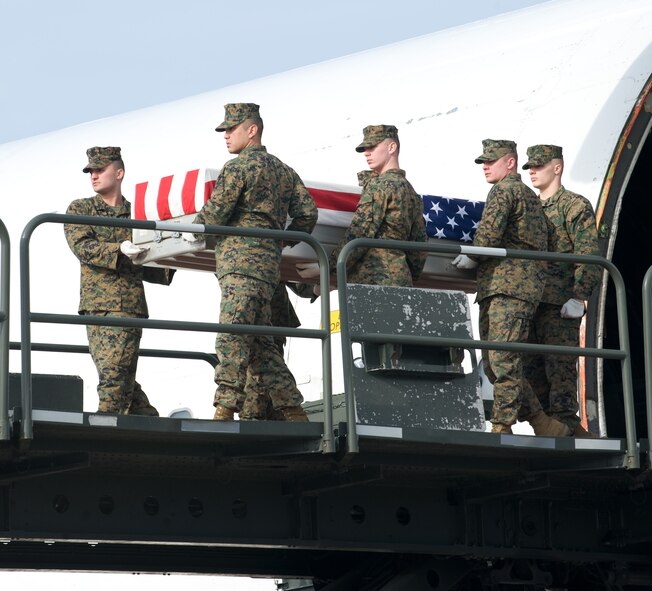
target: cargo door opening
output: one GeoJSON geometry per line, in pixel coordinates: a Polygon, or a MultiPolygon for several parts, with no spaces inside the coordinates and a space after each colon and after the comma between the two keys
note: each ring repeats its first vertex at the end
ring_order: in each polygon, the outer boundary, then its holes
{"type": "MultiPolygon", "coordinates": [[[[628,323],[634,394],[637,437],[647,438],[645,382],[642,307],[642,286],[644,275],[652,264],[652,249],[650,245],[650,224],[648,214],[652,208],[649,172],[652,168],[652,140],[650,136],[652,97],[648,83],[646,99],[631,126],[614,172],[609,196],[603,218],[599,221],[602,255],[611,259],[623,276],[626,291],[628,323]]],[[[598,422],[601,431],[611,437],[625,437],[625,427],[621,363],[617,360],[596,361],[587,359],[587,376],[593,376],[593,380],[587,379],[589,400],[592,386],[597,394],[598,422]],[[602,380],[599,379],[602,365],[602,380]]],[[[587,318],[587,344],[595,343],[605,348],[619,348],[618,324],[614,283],[609,281],[604,300],[600,306],[600,294],[595,293],[590,304],[594,313],[587,318]],[[601,345],[599,338],[600,330],[603,336],[601,345]],[[605,312],[599,317],[601,308],[605,312]]]]}

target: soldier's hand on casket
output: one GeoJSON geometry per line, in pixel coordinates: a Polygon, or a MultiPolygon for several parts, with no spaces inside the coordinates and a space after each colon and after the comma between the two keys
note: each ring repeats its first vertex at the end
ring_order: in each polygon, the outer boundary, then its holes
{"type": "Polygon", "coordinates": [[[134,263],[139,256],[146,252],[149,248],[145,246],[139,246],[134,244],[130,241],[123,241],[120,246],[120,251],[134,263]]]}
{"type": "Polygon", "coordinates": [[[297,272],[300,277],[304,279],[308,279],[318,277],[320,273],[319,263],[297,263],[295,266],[297,272]]]}
{"type": "Polygon", "coordinates": [[[576,319],[580,318],[584,315],[585,311],[584,301],[572,298],[563,304],[560,313],[560,317],[568,319],[576,319]]]}
{"type": "Polygon", "coordinates": [[[459,269],[464,269],[468,270],[476,268],[478,265],[478,263],[466,255],[460,254],[453,260],[451,264],[455,267],[459,269]]]}

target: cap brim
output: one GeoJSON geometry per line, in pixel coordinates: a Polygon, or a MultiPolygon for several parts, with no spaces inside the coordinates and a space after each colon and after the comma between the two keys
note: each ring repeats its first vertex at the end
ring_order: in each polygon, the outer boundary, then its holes
{"type": "Polygon", "coordinates": [[[215,131],[218,132],[224,132],[229,127],[225,120],[215,128],[215,131]]]}
{"type": "Polygon", "coordinates": [[[525,163],[522,167],[522,169],[526,170],[532,168],[530,167],[538,166],[542,166],[546,164],[547,164],[547,162],[533,161],[530,160],[525,163]]]}
{"type": "Polygon", "coordinates": [[[485,162],[490,161],[490,159],[486,157],[481,155],[475,159],[475,163],[477,164],[481,164],[485,162]]]}
{"type": "Polygon", "coordinates": [[[360,153],[364,152],[367,148],[371,148],[377,145],[378,144],[372,144],[362,143],[355,148],[356,152],[360,153]]]}

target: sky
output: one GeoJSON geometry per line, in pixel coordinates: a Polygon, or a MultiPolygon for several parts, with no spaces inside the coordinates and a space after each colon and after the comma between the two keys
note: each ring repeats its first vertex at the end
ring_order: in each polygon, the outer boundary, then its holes
{"type": "Polygon", "coordinates": [[[0,144],[192,95],[417,36],[536,4],[543,0],[463,0],[448,2],[421,0],[253,0],[228,2],[221,0],[114,0],[110,2],[89,2],[85,0],[0,0],[0,73],[0,144]]]}
{"type": "MultiPolygon", "coordinates": [[[[225,2],[221,0],[116,0],[109,2],[89,2],[85,0],[0,0],[0,144],[192,95],[425,34],[540,3],[543,0],[460,0],[446,3],[433,0],[254,0],[225,2]]],[[[0,573],[0,586],[23,584],[46,587],[51,590],[104,589],[176,591],[187,588],[187,577],[177,576],[114,574],[0,573]]],[[[272,580],[196,576],[191,581],[194,590],[272,591],[277,588],[272,580]]]]}

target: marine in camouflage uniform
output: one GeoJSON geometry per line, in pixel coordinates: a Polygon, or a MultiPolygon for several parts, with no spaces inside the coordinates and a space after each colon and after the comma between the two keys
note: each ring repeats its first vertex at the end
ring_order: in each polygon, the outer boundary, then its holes
{"type": "MultiPolygon", "coordinates": [[[[474,162],[483,165],[486,178],[493,186],[488,195],[482,217],[474,238],[474,246],[541,251],[547,250],[548,234],[546,219],[539,200],[532,190],[523,184],[519,174],[515,172],[517,164],[516,145],[513,141],[485,139],[483,143],[483,152],[474,162]]],[[[534,312],[541,297],[545,279],[545,265],[538,261],[493,257],[471,257],[479,262],[477,269],[477,301],[479,305],[480,339],[501,342],[526,342],[534,312]]],[[[541,407],[530,386],[524,378],[522,355],[515,352],[491,350],[482,350],[484,372],[494,387],[494,400],[491,418],[495,432],[510,432],[519,415],[522,404],[527,410],[523,418],[532,421],[544,418],[541,407]]]]}
{"type": "MultiPolygon", "coordinates": [[[[148,313],[143,280],[168,285],[174,271],[144,267],[135,264],[120,251],[121,244],[131,239],[131,230],[127,228],[72,224],[64,224],[65,239],[80,262],[81,270],[79,314],[86,315],[147,318],[148,313]]],[[[90,352],[98,373],[99,381],[97,389],[99,400],[98,412],[158,416],[158,412],[151,404],[135,378],[142,330],[138,328],[88,325],[87,332],[90,352]]],[[[124,168],[119,147],[95,147],[87,149],[88,163],[82,172],[91,173],[91,180],[99,192],[93,197],[75,200],[68,207],[66,214],[127,219],[131,218],[131,205],[120,193],[124,168]]]]}
{"type": "MultiPolygon", "coordinates": [[[[557,252],[584,255],[599,255],[595,214],[589,201],[582,196],[567,190],[561,183],[563,168],[562,148],[554,145],[535,145],[527,149],[528,160],[522,169],[529,170],[535,187],[540,189],[543,209],[554,230],[554,248],[557,252]]],[[[562,311],[565,304],[573,298],[581,303],[581,309],[599,282],[602,268],[594,265],[578,265],[570,263],[550,263],[547,280],[540,303],[536,311],[529,341],[534,343],[571,346],[579,346],[579,335],[582,311],[570,318],[562,311]]],[[[543,355],[526,355],[524,361],[525,375],[546,412],[566,424],[574,433],[579,425],[577,390],[577,358],[571,356],[543,355]]]]}
{"type": "MultiPolygon", "coordinates": [[[[339,254],[344,245],[357,238],[367,238],[422,242],[427,242],[422,200],[407,179],[404,171],[398,167],[398,155],[400,148],[397,128],[392,125],[374,125],[363,128],[363,142],[355,148],[367,156],[372,170],[358,175],[363,190],[351,223],[343,239],[331,253],[329,259],[330,269],[334,271],[339,254]]],[[[392,250],[375,248],[357,248],[349,256],[347,262],[347,280],[352,283],[399,286],[412,286],[421,274],[427,256],[426,252],[392,250]]]]}
{"type": "MultiPolygon", "coordinates": [[[[195,223],[250,228],[284,229],[288,215],[292,220],[287,230],[311,232],[317,220],[317,208],[303,183],[294,170],[269,153],[261,143],[263,125],[258,105],[250,103],[225,104],[225,119],[215,130],[225,133],[227,148],[239,156],[225,164],[210,198],[195,218],[195,223]]],[[[244,400],[245,386],[249,378],[255,391],[269,393],[274,409],[280,409],[288,420],[307,420],[300,405],[303,399],[288,369],[281,355],[270,337],[219,333],[216,338],[216,350],[219,363],[215,372],[215,380],[218,385],[214,400],[216,408],[215,419],[231,421],[234,412],[240,412],[244,400]]],[[[221,287],[220,323],[271,325],[270,303],[280,279],[281,244],[275,240],[238,236],[217,236],[215,252],[217,276],[221,287]]]]}

